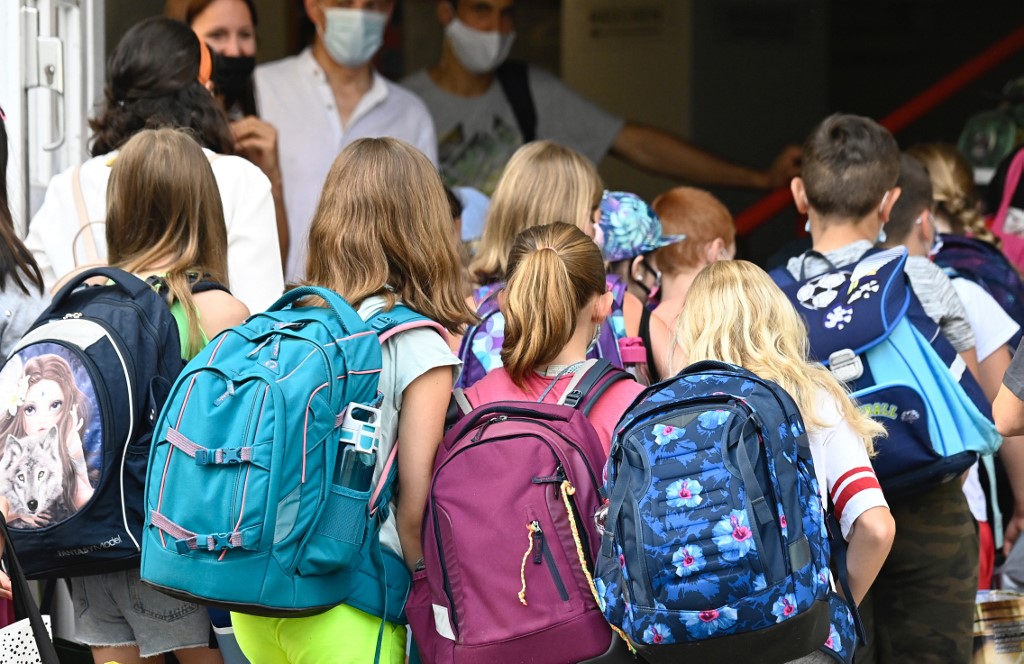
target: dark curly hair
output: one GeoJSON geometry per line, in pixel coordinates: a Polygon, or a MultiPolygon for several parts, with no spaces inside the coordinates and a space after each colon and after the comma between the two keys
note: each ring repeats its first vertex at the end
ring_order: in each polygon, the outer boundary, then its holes
{"type": "Polygon", "coordinates": [[[128,30],[119,42],[108,63],[104,104],[98,116],[89,122],[93,133],[90,150],[94,156],[108,153],[119,148],[141,129],[167,127],[190,129],[200,144],[218,153],[232,154],[234,144],[227,120],[211,94],[198,81],[201,55],[199,39],[185,23],[164,17],[153,17],[141,21],[128,30]]]}

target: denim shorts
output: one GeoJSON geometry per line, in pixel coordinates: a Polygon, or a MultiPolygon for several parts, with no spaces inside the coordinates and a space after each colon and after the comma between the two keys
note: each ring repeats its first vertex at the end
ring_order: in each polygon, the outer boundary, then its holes
{"type": "Polygon", "coordinates": [[[75,638],[84,644],[97,647],[113,647],[137,645],[143,658],[175,650],[196,647],[208,647],[210,638],[210,623],[208,613],[204,607],[168,596],[142,583],[137,569],[72,579],[72,597],[75,609],[75,638]]]}

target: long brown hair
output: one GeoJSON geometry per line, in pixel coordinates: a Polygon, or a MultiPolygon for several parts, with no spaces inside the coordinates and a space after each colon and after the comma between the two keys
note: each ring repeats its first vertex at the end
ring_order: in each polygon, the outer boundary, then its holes
{"type": "Polygon", "coordinates": [[[592,298],[607,292],[602,252],[589,237],[576,227],[565,223],[554,223],[530,228],[518,234],[509,255],[508,279],[505,289],[502,310],[505,320],[505,334],[501,354],[503,366],[514,383],[521,387],[530,371],[553,360],[571,339],[575,331],[580,312],[592,298]]]}
{"type": "Polygon", "coordinates": [[[182,130],[164,128],[137,132],[124,146],[114,162],[108,186],[106,232],[110,263],[131,272],[157,271],[165,272],[171,298],[182,303],[187,317],[189,338],[185,346],[191,355],[202,349],[202,335],[190,287],[190,273],[209,274],[212,279],[228,286],[226,265],[227,237],[220,193],[209,161],[197,142],[182,130]]]}
{"type": "Polygon", "coordinates": [[[481,284],[505,278],[509,252],[517,235],[527,228],[560,221],[574,225],[587,232],[593,227],[593,214],[600,203],[604,185],[593,164],[580,153],[568,147],[549,141],[535,141],[519,148],[508,162],[495,190],[488,209],[486,221],[475,259],[471,263],[469,269],[474,279],[481,284]]]}
{"type": "Polygon", "coordinates": [[[13,217],[10,211],[6,176],[9,157],[8,139],[5,120],[0,116],[0,290],[7,290],[8,279],[28,296],[31,285],[43,293],[43,278],[35,260],[16,232],[13,217]]]}
{"type": "Polygon", "coordinates": [[[460,262],[453,235],[451,211],[439,175],[428,159],[412,146],[393,138],[367,138],[354,141],[339,154],[327,177],[309,233],[306,273],[307,283],[332,288],[356,308],[369,296],[383,294],[390,309],[398,300],[455,333],[477,320],[463,298],[460,262]]]}

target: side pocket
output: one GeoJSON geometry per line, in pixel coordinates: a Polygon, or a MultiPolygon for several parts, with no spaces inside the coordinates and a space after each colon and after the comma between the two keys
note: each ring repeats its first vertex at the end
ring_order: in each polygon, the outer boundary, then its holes
{"type": "Polygon", "coordinates": [[[358,492],[343,486],[332,484],[322,513],[312,534],[305,544],[296,569],[300,575],[317,575],[357,568],[362,558],[361,552],[369,524],[368,504],[370,492],[358,492]]]}

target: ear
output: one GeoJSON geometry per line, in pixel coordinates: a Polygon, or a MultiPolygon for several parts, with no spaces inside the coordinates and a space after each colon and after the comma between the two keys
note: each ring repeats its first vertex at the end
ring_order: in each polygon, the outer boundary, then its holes
{"type": "Polygon", "coordinates": [[[634,257],[629,265],[629,274],[636,282],[642,282],[646,275],[644,273],[641,268],[642,263],[645,257],[643,255],[634,257]]]}
{"type": "Polygon", "coordinates": [[[318,0],[304,0],[304,6],[307,16],[317,29],[318,33],[320,31],[320,27],[324,20],[324,14],[319,5],[318,0]]]}
{"type": "Polygon", "coordinates": [[[888,191],[879,206],[879,217],[884,222],[888,221],[893,207],[901,194],[901,188],[895,187],[888,191]]]}
{"type": "Polygon", "coordinates": [[[592,322],[599,324],[603,323],[606,318],[610,315],[614,301],[614,295],[610,290],[596,298],[594,302],[592,314],[592,322]]]}
{"type": "Polygon", "coordinates": [[[4,460],[4,467],[7,467],[24,451],[20,441],[12,435],[9,435],[5,445],[1,459],[4,460]]]}
{"type": "Polygon", "coordinates": [[[809,204],[804,183],[801,177],[797,176],[791,180],[790,185],[791,192],[796,206],[798,210],[801,214],[807,214],[809,209],[809,204]]]}
{"type": "Polygon", "coordinates": [[[456,16],[455,8],[452,3],[447,0],[440,0],[437,5],[436,12],[438,20],[443,27],[446,27],[456,16]]]}
{"type": "Polygon", "coordinates": [[[703,258],[706,264],[710,264],[720,260],[720,256],[724,253],[726,248],[724,239],[718,237],[705,245],[703,258]]]}

